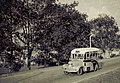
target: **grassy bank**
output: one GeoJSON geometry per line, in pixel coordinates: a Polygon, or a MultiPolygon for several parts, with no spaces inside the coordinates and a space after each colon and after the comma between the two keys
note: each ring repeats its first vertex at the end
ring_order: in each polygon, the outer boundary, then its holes
{"type": "Polygon", "coordinates": [[[117,70],[109,72],[110,73],[106,73],[93,78],[80,82],[78,83],[120,83],[120,69],[117,69],[117,70]]]}

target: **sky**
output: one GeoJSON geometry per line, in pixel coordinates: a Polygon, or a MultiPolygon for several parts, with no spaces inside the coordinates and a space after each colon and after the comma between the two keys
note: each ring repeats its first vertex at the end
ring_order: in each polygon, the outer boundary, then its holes
{"type": "Polygon", "coordinates": [[[88,19],[88,20],[92,19],[96,17],[100,14],[106,14],[110,16],[113,16],[115,19],[120,29],[120,0],[57,0],[61,3],[68,3],[69,4],[75,2],[73,1],[78,1],[79,3],[79,4],[76,8],[79,12],[84,13],[85,13],[89,16],[88,19]]]}

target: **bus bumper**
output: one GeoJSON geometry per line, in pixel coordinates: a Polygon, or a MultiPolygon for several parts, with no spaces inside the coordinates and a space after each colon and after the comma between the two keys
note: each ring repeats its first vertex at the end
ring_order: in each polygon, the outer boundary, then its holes
{"type": "Polygon", "coordinates": [[[75,67],[66,67],[64,68],[63,68],[65,72],[76,72],[80,69],[79,68],[75,67]]]}

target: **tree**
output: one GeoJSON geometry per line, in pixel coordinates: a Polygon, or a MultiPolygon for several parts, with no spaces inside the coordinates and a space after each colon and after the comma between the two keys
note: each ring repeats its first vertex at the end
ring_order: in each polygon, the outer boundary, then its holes
{"type": "MultiPolygon", "coordinates": [[[[1,3],[2,12],[0,14],[4,16],[4,18],[0,17],[2,18],[1,24],[0,24],[5,30],[0,30],[5,34],[1,37],[7,37],[9,40],[11,37],[11,42],[13,42],[12,39],[12,34],[16,34],[14,35],[17,36],[19,40],[23,42],[28,52],[28,67],[30,70],[30,61],[32,53],[32,52],[36,47],[45,52],[45,54],[44,58],[46,59],[50,56],[48,54],[51,49],[56,49],[54,50],[58,51],[59,56],[58,60],[59,59],[61,55],[65,54],[65,57],[69,55],[71,50],[74,48],[79,47],[88,47],[89,43],[88,44],[90,29],[90,25],[88,21],[87,20],[87,15],[85,14],[79,13],[75,8],[78,4],[79,3],[75,2],[72,4],[57,4],[55,0],[13,0],[7,1],[9,0],[2,0],[1,3]],[[7,32],[11,33],[9,39],[6,35],[7,32]],[[3,4],[5,5],[2,6],[2,3],[3,4]],[[7,28],[7,31],[4,31],[6,30],[7,28]],[[4,20],[5,18],[5,22],[4,20]]],[[[10,48],[12,48],[12,45],[10,45],[10,48]]],[[[4,46],[6,48],[7,46],[8,45],[4,46]]],[[[8,36],[10,35],[8,34],[7,34],[8,36]]],[[[12,55],[12,50],[11,53],[12,55]]]]}
{"type": "Polygon", "coordinates": [[[19,6],[20,2],[15,0],[1,0],[0,3],[0,9],[1,7],[0,12],[0,40],[1,38],[0,45],[1,45],[0,50],[0,52],[1,58],[3,53],[5,58],[6,56],[7,61],[11,64],[13,64],[13,62],[15,59],[16,55],[14,53],[15,51],[20,52],[21,52],[22,48],[19,46],[21,45],[19,45],[14,42],[13,41],[13,34],[15,34],[15,32],[18,28],[16,27],[19,25],[20,21],[20,16],[16,9],[18,5],[19,7],[20,5],[19,6]]]}
{"type": "MultiPolygon", "coordinates": [[[[39,23],[40,22],[39,19],[40,19],[44,16],[42,16],[42,12],[46,6],[47,5],[51,4],[55,1],[54,0],[48,1],[50,0],[30,0],[32,1],[28,0],[21,0],[22,3],[20,8],[17,9],[19,13],[21,16],[21,20],[22,20],[20,24],[19,23],[19,27],[22,27],[22,31],[24,32],[20,33],[22,32],[17,32],[16,35],[27,47],[27,51],[28,51],[27,55],[28,59],[28,68],[31,69],[31,66],[30,66],[32,51],[34,50],[34,46],[35,48],[38,44],[37,42],[36,44],[35,38],[37,38],[37,36],[42,37],[39,35],[36,36],[35,34],[37,33],[33,30],[39,30],[35,28],[41,26],[39,23]]],[[[41,28],[40,30],[40,35],[41,33],[41,28]]]]}
{"type": "Polygon", "coordinates": [[[116,46],[116,42],[118,41],[118,37],[117,37],[116,33],[119,31],[118,26],[114,18],[114,17],[106,15],[107,14],[103,14],[99,15],[99,17],[92,20],[89,22],[91,23],[93,27],[92,28],[93,34],[96,36],[92,38],[94,39],[92,42],[95,47],[98,47],[103,49],[112,48],[116,46]]]}

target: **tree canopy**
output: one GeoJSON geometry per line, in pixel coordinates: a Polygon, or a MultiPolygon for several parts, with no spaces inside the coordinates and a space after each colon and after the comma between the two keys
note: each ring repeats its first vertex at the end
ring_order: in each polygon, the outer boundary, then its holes
{"type": "Polygon", "coordinates": [[[3,51],[8,49],[11,50],[9,49],[14,50],[19,49],[19,46],[15,44],[12,40],[12,36],[14,33],[16,29],[17,31],[17,27],[15,26],[18,26],[20,22],[20,16],[17,10],[16,9],[20,6],[20,2],[18,0],[18,2],[14,0],[4,0],[0,1],[0,40],[1,38],[0,46],[1,44],[0,48],[0,52],[4,52],[3,51]]]}
{"type": "Polygon", "coordinates": [[[95,37],[93,37],[94,41],[93,40],[93,45],[100,48],[105,49],[110,48],[114,48],[115,46],[115,49],[117,45],[116,41],[120,40],[119,39],[117,34],[115,34],[119,31],[118,26],[114,18],[114,17],[106,15],[107,14],[102,14],[100,15],[99,16],[99,17],[92,20],[90,22],[93,26],[92,31],[93,29],[93,34],[95,34],[95,37]]]}
{"type": "Polygon", "coordinates": [[[42,18],[37,19],[37,24],[36,28],[34,28],[35,33],[36,37],[35,42],[39,44],[41,50],[43,47],[43,50],[50,51],[52,49],[54,49],[60,52],[62,52],[62,54],[69,54],[70,52],[73,48],[82,47],[88,47],[88,42],[90,30],[90,25],[88,21],[87,20],[87,15],[85,14],[80,13],[74,8],[79,4],[75,2],[72,4],[59,4],[53,3],[46,6],[45,6],[43,11],[41,11],[42,13],[42,17],[40,16],[42,18]]]}

